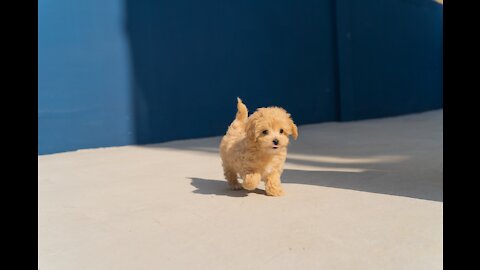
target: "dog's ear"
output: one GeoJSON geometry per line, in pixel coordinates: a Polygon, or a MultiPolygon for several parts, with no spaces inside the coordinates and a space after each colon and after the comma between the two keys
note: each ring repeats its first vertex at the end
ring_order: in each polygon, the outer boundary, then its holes
{"type": "Polygon", "coordinates": [[[297,127],[291,118],[289,114],[289,122],[291,130],[291,133],[292,137],[296,140],[298,136],[298,129],[297,127]]]}

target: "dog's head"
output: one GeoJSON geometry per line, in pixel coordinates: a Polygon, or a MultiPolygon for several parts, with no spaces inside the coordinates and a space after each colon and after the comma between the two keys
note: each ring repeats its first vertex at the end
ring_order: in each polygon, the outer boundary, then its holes
{"type": "Polygon", "coordinates": [[[266,108],[260,108],[253,114],[249,117],[246,126],[246,134],[248,139],[259,147],[259,149],[273,153],[278,152],[278,150],[286,148],[289,143],[289,136],[292,136],[296,140],[298,136],[298,130],[291,117],[284,109],[277,107],[270,107],[266,108]]]}

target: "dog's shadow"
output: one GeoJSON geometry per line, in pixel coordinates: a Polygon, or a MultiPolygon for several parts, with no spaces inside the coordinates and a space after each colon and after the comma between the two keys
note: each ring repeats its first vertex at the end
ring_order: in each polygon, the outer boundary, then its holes
{"type": "MultiPolygon", "coordinates": [[[[282,183],[287,184],[297,184],[345,189],[408,197],[443,202],[443,181],[434,177],[427,177],[415,178],[398,175],[388,178],[380,177],[386,172],[372,170],[359,173],[353,172],[312,171],[311,171],[297,170],[286,169],[282,177],[282,183]]],[[[219,180],[196,178],[189,178],[193,187],[197,188],[192,193],[208,195],[216,195],[234,197],[246,197],[250,193],[265,194],[265,190],[257,189],[253,191],[241,190],[231,190],[225,180],[219,180]]]]}
{"type": "Polygon", "coordinates": [[[211,195],[223,196],[234,197],[246,197],[250,193],[263,194],[264,196],[265,191],[258,188],[252,191],[243,190],[234,190],[230,189],[230,188],[225,180],[203,179],[204,178],[188,177],[191,181],[191,185],[197,189],[192,192],[196,194],[211,195]]]}

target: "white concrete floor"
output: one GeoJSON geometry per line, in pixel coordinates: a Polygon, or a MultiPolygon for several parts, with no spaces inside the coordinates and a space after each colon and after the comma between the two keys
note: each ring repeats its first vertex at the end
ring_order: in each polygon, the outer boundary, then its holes
{"type": "Polygon", "coordinates": [[[230,191],[223,177],[217,148],[221,137],[181,141],[153,145],[106,148],[39,156],[38,186],[39,190],[39,269],[96,269],[376,269],[443,269],[443,110],[405,116],[346,123],[329,123],[300,126],[298,141],[292,141],[283,179],[286,195],[278,198],[265,196],[261,187],[256,192],[230,191]]]}

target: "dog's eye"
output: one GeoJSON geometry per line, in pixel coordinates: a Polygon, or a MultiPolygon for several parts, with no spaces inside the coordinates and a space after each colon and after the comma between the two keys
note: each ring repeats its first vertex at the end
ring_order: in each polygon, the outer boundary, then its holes
{"type": "Polygon", "coordinates": [[[263,129],[262,134],[267,135],[268,134],[268,130],[264,130],[263,129]]]}
{"type": "Polygon", "coordinates": [[[280,129],[280,133],[283,134],[284,130],[282,129],[280,129]]]}

